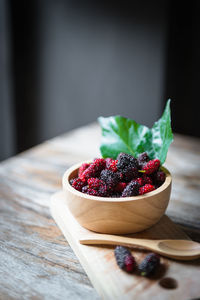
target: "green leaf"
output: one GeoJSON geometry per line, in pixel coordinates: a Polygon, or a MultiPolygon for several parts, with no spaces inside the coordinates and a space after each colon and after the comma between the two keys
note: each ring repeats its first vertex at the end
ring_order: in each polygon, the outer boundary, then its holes
{"type": "Polygon", "coordinates": [[[101,153],[103,158],[108,157],[116,158],[120,152],[124,152],[132,155],[136,157],[141,153],[146,151],[149,155],[151,159],[156,158],[160,159],[162,165],[166,158],[167,152],[169,146],[173,140],[173,136],[171,128],[170,105],[170,98],[167,103],[163,114],[161,118],[153,125],[152,130],[147,127],[139,124],[133,120],[120,116],[113,116],[105,118],[100,116],[98,119],[102,129],[102,140],[100,148],[101,153]]]}
{"type": "Polygon", "coordinates": [[[171,125],[171,121],[170,102],[170,98],[167,102],[165,109],[161,118],[156,122],[154,124],[151,130],[152,134],[152,145],[154,156],[159,158],[162,165],[165,161],[167,156],[168,149],[173,140],[173,135],[171,125]]]}

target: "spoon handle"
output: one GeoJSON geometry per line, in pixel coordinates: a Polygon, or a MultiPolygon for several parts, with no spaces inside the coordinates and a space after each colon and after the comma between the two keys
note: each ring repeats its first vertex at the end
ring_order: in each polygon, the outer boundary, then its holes
{"type": "Polygon", "coordinates": [[[93,234],[91,238],[89,235],[84,238],[79,240],[79,241],[81,244],[90,245],[112,245],[131,246],[139,246],[149,250],[153,250],[156,252],[159,250],[157,246],[160,240],[137,239],[135,238],[126,237],[114,235],[102,234],[93,234]]]}

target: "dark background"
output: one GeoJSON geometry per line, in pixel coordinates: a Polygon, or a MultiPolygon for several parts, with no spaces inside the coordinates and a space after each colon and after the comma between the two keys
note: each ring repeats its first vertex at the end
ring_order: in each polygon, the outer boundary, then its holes
{"type": "Polygon", "coordinates": [[[160,117],[167,99],[171,97],[172,121],[173,131],[187,135],[200,136],[198,122],[199,113],[198,106],[200,74],[200,21],[199,17],[200,7],[199,1],[191,1],[186,3],[179,1],[86,1],[48,0],[12,1],[0,0],[0,159],[4,159],[61,133],[96,120],[99,115],[107,116],[118,114],[135,119],[140,123],[150,126],[160,117]]]}

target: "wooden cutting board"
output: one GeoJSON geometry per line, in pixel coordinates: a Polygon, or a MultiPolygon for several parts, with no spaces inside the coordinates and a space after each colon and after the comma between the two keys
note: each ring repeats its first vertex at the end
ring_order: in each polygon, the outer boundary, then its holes
{"type": "MultiPolygon", "coordinates": [[[[199,283],[200,273],[200,260],[196,260],[187,262],[181,262],[161,257],[161,267],[159,272],[153,278],[145,278],[138,275],[128,274],[118,268],[115,261],[114,254],[114,246],[95,246],[81,245],[78,240],[84,237],[90,231],[79,225],[79,224],[71,214],[61,191],[53,195],[51,199],[51,214],[75,253],[79,259],[81,263],[92,283],[99,294],[104,299],[155,299],[178,299],[187,300],[200,297],[200,287],[199,283]],[[174,279],[177,283],[177,287],[172,289],[163,288],[159,282],[165,277],[169,277],[174,279]]],[[[167,216],[163,216],[161,220],[153,227],[140,233],[126,235],[134,237],[156,239],[189,239],[187,235],[182,231],[167,216]]],[[[140,262],[148,252],[138,248],[135,248],[131,250],[137,262],[140,262]]]]}

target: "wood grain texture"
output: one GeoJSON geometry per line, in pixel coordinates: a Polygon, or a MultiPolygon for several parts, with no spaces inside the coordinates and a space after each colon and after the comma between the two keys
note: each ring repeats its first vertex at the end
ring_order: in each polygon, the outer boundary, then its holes
{"type": "MultiPolygon", "coordinates": [[[[23,153],[1,163],[0,168],[0,253],[1,260],[0,267],[0,299],[93,299],[99,298],[78,260],[60,231],[55,224],[50,215],[49,209],[50,197],[53,193],[61,189],[61,178],[66,169],[76,163],[99,156],[100,129],[95,123],[75,130],[46,142],[23,153]]],[[[200,151],[200,140],[175,134],[175,141],[170,147],[166,163],[166,167],[170,170],[173,178],[172,196],[166,213],[193,239],[200,242],[200,221],[199,217],[200,207],[199,197],[200,193],[200,161],[199,157],[200,151]]],[[[189,279],[187,285],[189,289],[189,279]]]]}
{"type": "MultiPolygon", "coordinates": [[[[106,246],[93,246],[83,245],[79,243],[79,239],[89,236],[95,236],[96,234],[80,226],[76,220],[69,211],[65,197],[64,192],[59,192],[52,196],[51,203],[51,213],[75,252],[95,287],[103,299],[142,299],[169,299],[173,295],[174,299],[181,299],[185,300],[198,297],[200,290],[199,286],[200,268],[200,260],[196,260],[192,262],[182,262],[161,258],[161,269],[164,269],[157,278],[145,278],[135,274],[134,275],[128,274],[118,268],[115,261],[113,247],[106,246]],[[159,286],[158,281],[164,276],[176,278],[180,287],[173,291],[165,290],[159,286]],[[190,277],[190,289],[187,288],[187,284],[190,277]]],[[[129,237],[152,239],[153,236],[156,240],[164,239],[189,239],[168,217],[164,216],[160,222],[142,233],[128,234],[129,237]]],[[[138,250],[138,247],[134,247],[133,255],[139,263],[149,251],[138,250]]]]}

